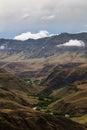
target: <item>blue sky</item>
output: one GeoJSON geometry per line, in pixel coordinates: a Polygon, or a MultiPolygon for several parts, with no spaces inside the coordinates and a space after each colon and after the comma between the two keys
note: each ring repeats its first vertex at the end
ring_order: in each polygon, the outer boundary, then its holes
{"type": "Polygon", "coordinates": [[[13,38],[16,36],[18,36],[24,33],[26,34],[30,34],[32,37],[39,33],[39,32],[44,31],[44,32],[48,31],[49,34],[45,33],[48,35],[46,36],[53,34],[58,34],[63,32],[74,33],[87,31],[87,0],[0,0],[0,37],[5,38],[13,38]]]}

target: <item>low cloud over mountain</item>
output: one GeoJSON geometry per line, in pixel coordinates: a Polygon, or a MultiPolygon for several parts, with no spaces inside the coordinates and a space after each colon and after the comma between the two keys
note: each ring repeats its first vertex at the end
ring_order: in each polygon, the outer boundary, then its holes
{"type": "Polygon", "coordinates": [[[0,47],[0,50],[4,50],[5,48],[4,44],[3,46],[2,44],[0,47]]]}
{"type": "Polygon", "coordinates": [[[79,40],[69,40],[69,42],[65,42],[67,43],[57,45],[57,47],[68,46],[73,46],[80,47],[84,47],[85,45],[85,43],[83,41],[79,40]]]}
{"type": "Polygon", "coordinates": [[[52,36],[52,34],[49,34],[49,32],[45,30],[41,30],[43,31],[39,31],[38,33],[33,33],[29,32],[23,33],[14,37],[15,40],[19,40],[24,41],[30,39],[37,39],[41,38],[48,37],[52,36]]]}

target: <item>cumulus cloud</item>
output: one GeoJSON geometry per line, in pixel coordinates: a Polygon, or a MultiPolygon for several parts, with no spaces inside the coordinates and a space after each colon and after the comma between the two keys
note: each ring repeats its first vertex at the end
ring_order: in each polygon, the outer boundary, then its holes
{"type": "Polygon", "coordinates": [[[75,47],[73,46],[80,47],[84,47],[85,45],[86,44],[82,41],[78,40],[69,40],[69,42],[65,42],[67,43],[57,45],[57,47],[64,47],[62,46],[69,47],[75,47]]]}
{"type": "Polygon", "coordinates": [[[5,46],[1,45],[0,48],[0,50],[4,50],[5,48],[5,46]]]}
{"type": "Polygon", "coordinates": [[[41,31],[37,33],[34,34],[34,33],[29,32],[23,33],[19,35],[14,37],[15,40],[20,40],[24,41],[30,39],[37,39],[47,37],[49,37],[53,35],[48,33],[50,32],[44,30],[42,31],[41,31]]]}

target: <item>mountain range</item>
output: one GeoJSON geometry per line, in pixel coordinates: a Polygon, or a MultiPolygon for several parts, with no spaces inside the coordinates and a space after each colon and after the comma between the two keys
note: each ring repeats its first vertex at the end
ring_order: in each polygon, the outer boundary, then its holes
{"type": "Polygon", "coordinates": [[[62,34],[35,40],[33,39],[29,39],[25,41],[21,41],[9,39],[0,39],[0,130],[24,130],[22,129],[31,130],[35,130],[33,129],[42,130],[86,130],[87,128],[87,33],[70,34],[66,33],[62,33],[62,34]]]}
{"type": "Polygon", "coordinates": [[[8,39],[0,39],[0,66],[6,68],[6,70],[11,72],[23,78],[37,78],[41,79],[47,75],[47,70],[50,75],[50,69],[56,65],[61,64],[69,63],[73,62],[84,63],[87,61],[87,33],[71,34],[66,33],[62,33],[62,34],[50,37],[34,40],[35,39],[31,39],[24,41],[20,41],[8,39]],[[67,44],[68,42],[68,46],[67,44]]]}
{"type": "Polygon", "coordinates": [[[32,58],[40,58],[45,57],[45,58],[56,55],[57,54],[61,54],[65,51],[67,51],[71,53],[75,52],[79,53],[84,52],[83,57],[86,57],[87,38],[87,33],[71,34],[66,33],[62,33],[62,34],[49,37],[45,38],[37,39],[38,40],[30,39],[25,41],[21,41],[6,39],[0,39],[0,59],[2,59],[2,60],[7,58],[8,59],[13,57],[13,58],[15,57],[14,61],[15,60],[17,59],[20,60],[32,58]],[[85,44],[85,48],[84,46],[82,47],[76,47],[72,46],[72,49],[70,46],[66,47],[68,46],[63,47],[60,45],[64,45],[62,44],[69,42],[69,40],[76,40],[83,41],[85,44]],[[62,47],[57,47],[60,46],[62,47]]]}

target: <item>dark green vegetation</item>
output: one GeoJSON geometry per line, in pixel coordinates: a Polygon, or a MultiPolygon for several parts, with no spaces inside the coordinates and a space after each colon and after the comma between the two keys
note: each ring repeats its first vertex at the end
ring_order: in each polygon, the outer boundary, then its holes
{"type": "MultiPolygon", "coordinates": [[[[47,112],[48,108],[47,110],[48,105],[52,103],[57,100],[58,100],[58,98],[51,96],[50,96],[46,94],[39,94],[35,95],[32,96],[35,96],[39,101],[37,105],[37,110],[43,110],[47,112]]],[[[49,113],[51,112],[50,110],[49,113]]]]}
{"type": "Polygon", "coordinates": [[[37,80],[25,79],[25,82],[29,84],[31,86],[36,86],[40,85],[41,81],[39,80],[37,80]]]}

